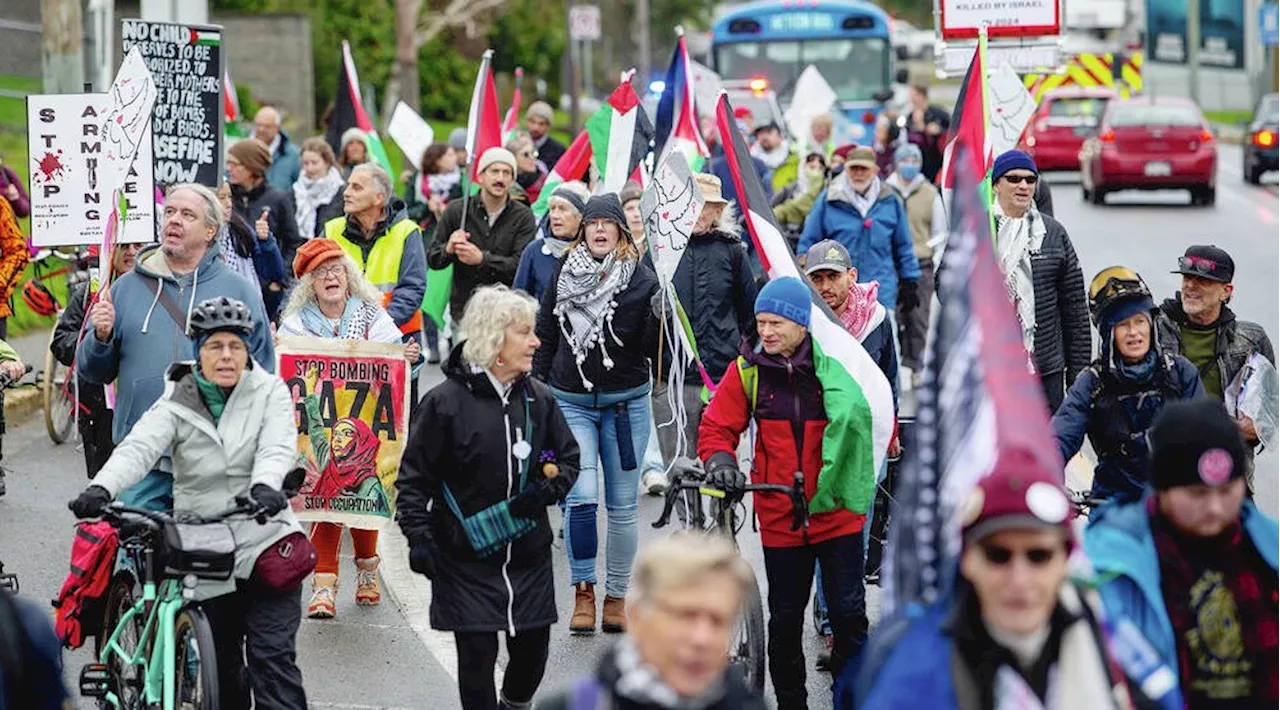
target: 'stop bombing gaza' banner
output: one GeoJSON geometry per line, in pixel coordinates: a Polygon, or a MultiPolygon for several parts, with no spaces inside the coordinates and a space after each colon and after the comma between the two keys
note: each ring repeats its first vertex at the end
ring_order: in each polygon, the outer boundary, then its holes
{"type": "Polygon", "coordinates": [[[221,27],[134,20],[123,20],[121,33],[124,54],[138,46],[159,90],[152,121],[154,156],[154,178],[160,186],[191,181],[215,188],[222,173],[223,145],[222,81],[224,65],[221,27]]]}

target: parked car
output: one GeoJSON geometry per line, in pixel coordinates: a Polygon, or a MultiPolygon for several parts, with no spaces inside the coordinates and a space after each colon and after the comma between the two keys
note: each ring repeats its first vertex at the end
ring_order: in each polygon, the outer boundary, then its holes
{"type": "Polygon", "coordinates": [[[1095,132],[1108,103],[1118,97],[1117,91],[1107,88],[1070,87],[1049,91],[1043,96],[1035,114],[1025,130],[1021,142],[1022,149],[1032,155],[1041,170],[1080,170],[1080,152],[1086,138],[1095,132]]]}
{"type": "Polygon", "coordinates": [[[1252,121],[1248,126],[1247,141],[1244,148],[1243,167],[1244,180],[1252,184],[1258,184],[1264,172],[1280,170],[1280,95],[1273,93],[1264,96],[1256,107],[1252,121]]]}
{"type": "Polygon", "coordinates": [[[1216,198],[1217,145],[1215,137],[1198,106],[1187,99],[1168,97],[1141,97],[1109,102],[1096,134],[1085,141],[1080,154],[1082,194],[1085,199],[1102,206],[1108,193],[1123,190],[1188,189],[1193,205],[1213,205],[1216,198]]]}
{"type": "Polygon", "coordinates": [[[928,57],[933,53],[935,37],[933,30],[917,28],[909,22],[895,18],[892,22],[892,42],[899,60],[928,57]]]}

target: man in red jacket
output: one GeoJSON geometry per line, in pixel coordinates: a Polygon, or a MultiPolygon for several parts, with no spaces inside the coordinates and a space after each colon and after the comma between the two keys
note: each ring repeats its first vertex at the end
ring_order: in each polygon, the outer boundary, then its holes
{"type": "MultiPolygon", "coordinates": [[[[812,340],[809,334],[810,288],[794,276],[773,279],[761,291],[755,303],[758,344],[744,344],[740,359],[731,363],[699,425],[698,455],[704,462],[710,483],[731,493],[747,484],[734,453],[752,418],[757,425],[752,482],[789,485],[796,470],[804,474],[807,497],[814,496],[822,463],[822,441],[827,422],[820,383],[815,371],[812,340]]],[[[856,656],[867,636],[862,538],[865,516],[843,509],[813,515],[806,530],[791,531],[792,510],[786,497],[764,493],[755,497],[754,506],[760,525],[769,594],[768,656],[779,710],[807,707],[802,630],[816,563],[820,561],[824,572],[822,581],[835,641],[829,668],[838,677],[845,662],[856,656]]]]}

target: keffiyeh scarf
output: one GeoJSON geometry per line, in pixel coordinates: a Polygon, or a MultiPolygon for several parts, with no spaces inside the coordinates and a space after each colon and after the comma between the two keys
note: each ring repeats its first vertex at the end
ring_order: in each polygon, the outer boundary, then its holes
{"type": "Polygon", "coordinates": [[[613,331],[612,321],[617,304],[615,297],[627,287],[636,268],[636,261],[632,259],[618,259],[615,252],[611,252],[601,261],[596,261],[585,244],[581,244],[568,252],[557,283],[557,300],[552,312],[558,319],[563,336],[570,347],[585,388],[590,392],[594,386],[583,373],[583,365],[590,350],[599,343],[604,369],[612,369],[613,363],[606,348],[605,329],[616,345],[624,345],[613,331]]]}
{"type": "Polygon", "coordinates": [[[1046,228],[1039,212],[1033,207],[1020,220],[1008,217],[997,202],[992,206],[997,230],[996,251],[1001,271],[1005,277],[1006,289],[1015,306],[1016,313],[1022,330],[1024,346],[1029,354],[1029,368],[1034,373],[1036,314],[1032,257],[1041,251],[1046,228]]]}
{"type": "Polygon", "coordinates": [[[620,675],[613,688],[618,695],[639,705],[660,707],[666,710],[701,710],[712,706],[724,697],[725,688],[722,677],[700,696],[693,698],[682,697],[662,680],[657,670],[643,661],[633,640],[625,636],[615,649],[614,660],[620,675]]]}
{"type": "Polygon", "coordinates": [[[848,296],[844,312],[840,316],[841,322],[847,331],[861,342],[876,327],[884,320],[885,314],[883,306],[878,302],[878,281],[863,284],[853,283],[848,296]]]}
{"type": "Polygon", "coordinates": [[[317,304],[313,301],[304,306],[299,314],[303,324],[308,330],[320,337],[333,337],[352,340],[365,340],[378,314],[379,307],[350,296],[336,329],[332,323],[320,310],[317,304]]]}
{"type": "Polygon", "coordinates": [[[329,203],[344,185],[343,177],[336,167],[331,167],[327,173],[319,179],[313,180],[302,174],[294,184],[294,197],[296,205],[295,215],[300,235],[307,239],[315,234],[315,225],[318,208],[329,203]]]}

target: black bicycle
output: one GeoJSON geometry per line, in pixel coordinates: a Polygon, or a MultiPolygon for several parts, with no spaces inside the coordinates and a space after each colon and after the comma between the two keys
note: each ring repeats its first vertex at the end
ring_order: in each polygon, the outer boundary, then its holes
{"type": "MultiPolygon", "coordinates": [[[[736,534],[745,523],[747,517],[744,500],[745,493],[752,492],[774,493],[788,496],[793,508],[792,531],[808,527],[808,506],[804,488],[804,474],[796,471],[791,486],[775,484],[746,484],[741,490],[730,493],[708,483],[702,470],[692,466],[677,466],[668,487],[662,516],[652,524],[655,529],[667,526],[677,503],[684,499],[686,507],[681,518],[684,528],[726,536],[737,549],[736,534]],[[710,499],[711,515],[707,515],[701,500],[704,496],[710,499]]],[[[766,631],[762,598],[758,582],[753,574],[730,648],[729,662],[742,668],[748,683],[758,691],[763,692],[766,678],[766,631]]]]}

